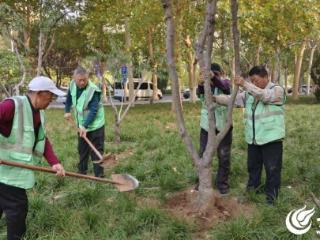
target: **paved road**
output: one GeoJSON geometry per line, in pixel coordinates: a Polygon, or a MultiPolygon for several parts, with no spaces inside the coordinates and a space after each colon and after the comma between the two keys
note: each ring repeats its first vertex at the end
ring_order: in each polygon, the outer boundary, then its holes
{"type": "MultiPolygon", "coordinates": [[[[167,103],[172,102],[172,96],[170,95],[164,95],[162,99],[154,102],[155,103],[167,103]]],[[[48,109],[49,108],[64,108],[64,105],[65,104],[54,101],[49,105],[48,109]]],[[[148,104],[150,103],[149,100],[138,100],[134,103],[137,104],[148,104]]],[[[121,102],[113,99],[112,101],[113,101],[115,105],[121,105],[121,102]]],[[[110,99],[109,102],[104,104],[104,105],[109,106],[111,106],[110,99]]],[[[188,99],[184,99],[183,101],[188,101],[188,99]]]]}

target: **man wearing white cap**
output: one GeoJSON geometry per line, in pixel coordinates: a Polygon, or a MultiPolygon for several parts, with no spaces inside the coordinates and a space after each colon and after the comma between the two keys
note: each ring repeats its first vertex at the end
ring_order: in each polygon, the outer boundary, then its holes
{"type": "MultiPolygon", "coordinates": [[[[58,176],[64,176],[65,172],[63,167],[58,160],[46,135],[44,121],[44,109],[48,107],[54,96],[62,96],[66,94],[59,90],[51,79],[43,76],[33,78],[28,86],[28,92],[26,96],[16,96],[6,99],[0,103],[0,155],[2,160],[12,161],[26,164],[35,165],[40,161],[43,155],[48,162],[57,173],[58,176]]],[[[28,201],[26,191],[34,186],[35,180],[33,171],[31,170],[8,166],[0,165],[0,219],[3,212],[6,216],[7,232],[7,240],[14,240],[22,239],[26,231],[26,224],[25,222],[28,210],[28,201]]]]}

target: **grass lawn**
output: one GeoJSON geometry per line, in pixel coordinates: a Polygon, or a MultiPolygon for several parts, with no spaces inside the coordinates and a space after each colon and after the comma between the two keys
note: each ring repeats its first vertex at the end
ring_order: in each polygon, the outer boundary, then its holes
{"type": "MultiPolygon", "coordinates": [[[[141,183],[138,190],[128,193],[120,193],[109,185],[68,178],[60,179],[48,174],[37,173],[37,185],[28,192],[29,200],[28,229],[27,239],[55,240],[106,239],[196,239],[198,227],[188,219],[183,219],[172,216],[164,207],[167,200],[175,193],[181,191],[194,185],[196,174],[186,150],[177,131],[170,104],[157,104],[153,105],[137,105],[131,109],[121,128],[121,138],[123,142],[118,146],[113,143],[112,108],[106,108],[106,135],[105,152],[118,154],[121,159],[118,165],[105,171],[108,177],[111,173],[128,173],[136,177],[141,183]]],[[[264,194],[246,195],[244,191],[247,179],[246,160],[246,145],[244,141],[242,109],[235,109],[231,171],[230,181],[231,185],[231,196],[237,197],[243,201],[252,203],[255,207],[251,218],[241,216],[218,224],[204,234],[204,239],[230,240],[259,239],[316,239],[316,230],[320,230],[316,221],[320,214],[320,209],[316,209],[311,230],[305,235],[297,237],[289,233],[285,225],[286,215],[295,208],[301,208],[305,204],[310,208],[314,206],[310,193],[312,192],[320,198],[319,184],[320,180],[320,123],[319,119],[320,111],[319,105],[313,103],[313,99],[303,98],[297,102],[289,100],[286,109],[286,138],[284,144],[284,156],[281,194],[275,207],[265,206],[264,194]]],[[[68,171],[76,171],[78,159],[76,132],[63,120],[63,110],[48,110],[46,115],[48,135],[58,156],[68,171]]],[[[194,144],[198,147],[200,104],[184,103],[184,109],[187,128],[193,139],[194,144]]],[[[5,239],[5,223],[3,218],[0,222],[0,239],[5,239]]],[[[214,175],[218,161],[214,160],[214,175]]],[[[92,175],[92,163],[90,169],[92,175]]]]}

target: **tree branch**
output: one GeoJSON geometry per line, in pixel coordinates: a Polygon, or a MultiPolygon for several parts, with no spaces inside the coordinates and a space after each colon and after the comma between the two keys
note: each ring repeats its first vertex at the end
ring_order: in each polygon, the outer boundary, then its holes
{"type": "Polygon", "coordinates": [[[176,116],[177,125],[179,129],[179,132],[190,154],[195,165],[197,166],[200,158],[195,148],[192,143],[191,138],[186,131],[184,118],[182,112],[182,108],[180,104],[179,80],[177,74],[176,67],[174,59],[174,49],[175,33],[174,22],[172,12],[172,4],[170,0],[162,0],[162,3],[165,14],[166,30],[166,43],[167,51],[166,53],[167,57],[167,61],[169,72],[170,77],[172,81],[173,98],[173,102],[175,110],[176,116]]]}
{"type": "MultiPolygon", "coordinates": [[[[240,71],[240,34],[238,28],[238,4],[237,0],[230,0],[231,9],[232,17],[232,25],[233,41],[234,45],[235,63],[235,75],[238,76],[241,74],[240,71]]],[[[233,115],[233,110],[234,104],[239,87],[236,85],[233,90],[232,95],[228,104],[228,113],[227,122],[225,128],[218,135],[218,139],[220,140],[221,139],[222,140],[227,133],[230,128],[232,124],[233,118],[232,113],[233,115]]]]}

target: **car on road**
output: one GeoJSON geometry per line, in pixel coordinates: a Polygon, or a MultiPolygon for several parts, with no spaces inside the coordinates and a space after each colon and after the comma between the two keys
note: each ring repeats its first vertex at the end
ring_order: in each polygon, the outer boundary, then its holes
{"type": "MultiPolygon", "coordinates": [[[[304,84],[300,86],[299,89],[299,93],[302,95],[307,95],[308,86],[305,84],[304,84]]],[[[313,91],[313,87],[311,84],[310,87],[309,92],[312,93],[313,93],[314,89],[313,91]]]]}
{"type": "MultiPolygon", "coordinates": [[[[136,99],[144,99],[148,100],[153,97],[153,86],[152,82],[145,82],[140,79],[134,78],[134,93],[136,97],[136,99]]],[[[115,82],[114,87],[114,94],[113,98],[117,100],[122,101],[123,101],[125,97],[127,101],[129,98],[129,85],[127,80],[126,83],[119,82],[115,82]]],[[[162,99],[163,95],[160,89],[157,90],[157,95],[159,99],[162,99]]]]}
{"type": "Polygon", "coordinates": [[[190,97],[190,89],[188,88],[182,91],[184,92],[182,93],[183,95],[184,99],[189,99],[190,97]]]}

